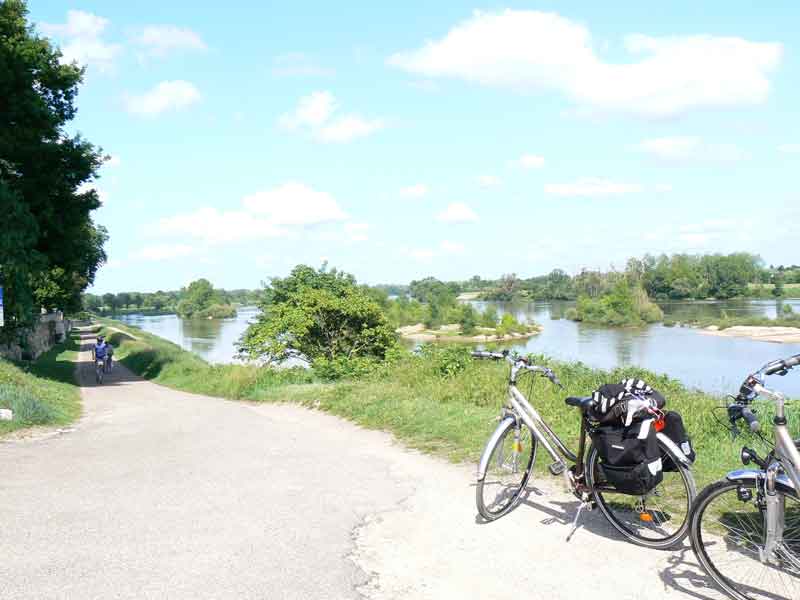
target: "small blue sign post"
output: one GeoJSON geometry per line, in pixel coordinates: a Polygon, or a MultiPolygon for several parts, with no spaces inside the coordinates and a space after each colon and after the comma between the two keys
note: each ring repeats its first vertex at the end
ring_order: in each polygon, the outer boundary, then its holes
{"type": "Polygon", "coordinates": [[[3,288],[4,287],[0,286],[0,327],[4,327],[4,317],[3,296],[3,288]]]}

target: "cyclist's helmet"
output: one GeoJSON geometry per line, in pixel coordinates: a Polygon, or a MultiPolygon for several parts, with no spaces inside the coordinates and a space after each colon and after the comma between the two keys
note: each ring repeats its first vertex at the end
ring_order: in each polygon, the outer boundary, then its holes
{"type": "Polygon", "coordinates": [[[100,335],[98,335],[97,338],[97,343],[102,343],[104,340],[104,336],[100,335]]]}

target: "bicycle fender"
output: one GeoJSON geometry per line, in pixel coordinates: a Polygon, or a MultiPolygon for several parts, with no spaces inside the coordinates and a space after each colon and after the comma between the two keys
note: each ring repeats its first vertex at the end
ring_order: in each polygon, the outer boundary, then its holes
{"type": "Polygon", "coordinates": [[[510,415],[508,415],[501,421],[488,441],[480,460],[477,473],[477,480],[480,481],[485,477],[492,450],[497,442],[507,429],[515,424],[516,418],[510,415]]]}
{"type": "MultiPolygon", "coordinates": [[[[766,477],[764,471],[748,469],[742,469],[729,472],[726,476],[727,480],[738,483],[756,483],[766,477]]],[[[778,474],[776,480],[776,490],[785,493],[797,495],[797,491],[792,481],[784,474],[778,474]]]]}
{"type": "Polygon", "coordinates": [[[692,466],[692,463],[686,456],[677,444],[670,438],[662,432],[658,432],[657,435],[658,440],[666,446],[678,459],[687,468],[692,466]]]}

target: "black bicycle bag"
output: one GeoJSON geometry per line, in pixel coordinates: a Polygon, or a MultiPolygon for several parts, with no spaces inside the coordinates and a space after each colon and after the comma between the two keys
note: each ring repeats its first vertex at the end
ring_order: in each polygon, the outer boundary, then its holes
{"type": "MultiPolygon", "coordinates": [[[[664,418],[664,426],[662,433],[672,440],[684,454],[690,462],[694,463],[696,457],[696,453],[684,424],[682,417],[678,412],[672,411],[666,411],[664,418]]],[[[677,466],[669,456],[665,456],[663,463],[663,470],[666,472],[674,472],[678,470],[677,466]]]]}
{"type": "Polygon", "coordinates": [[[663,481],[663,468],[653,418],[634,423],[630,427],[610,426],[596,427],[591,436],[600,458],[600,468],[605,479],[617,492],[633,495],[645,495],[663,481]]]}

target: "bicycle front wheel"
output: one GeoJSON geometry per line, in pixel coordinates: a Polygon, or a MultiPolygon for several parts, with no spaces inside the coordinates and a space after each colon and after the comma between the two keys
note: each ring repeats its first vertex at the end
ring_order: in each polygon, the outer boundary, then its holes
{"type": "Polygon", "coordinates": [[[797,600],[800,596],[800,498],[795,494],[777,493],[784,508],[783,538],[771,549],[766,548],[766,507],[764,495],[753,482],[744,483],[725,480],[709,485],[697,498],[691,521],[691,540],[693,549],[702,567],[721,589],[737,600],[797,600]]]}
{"type": "Polygon", "coordinates": [[[537,443],[530,430],[523,422],[506,421],[501,424],[493,437],[496,441],[490,449],[487,445],[485,452],[490,452],[486,473],[476,484],[476,503],[479,514],[485,519],[491,521],[497,519],[511,511],[518,503],[530,478],[535,459],[537,443]]]}
{"type": "Polygon", "coordinates": [[[597,450],[593,445],[586,462],[587,481],[592,489],[596,504],[612,526],[633,543],[653,549],[667,549],[681,542],[688,533],[690,512],[696,493],[696,486],[690,469],[682,464],[666,446],[659,441],[662,462],[669,464],[668,457],[676,470],[664,471],[662,482],[642,497],[617,492],[604,478],[597,450]]]}

